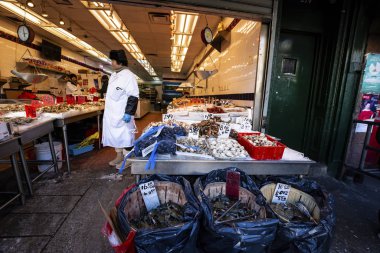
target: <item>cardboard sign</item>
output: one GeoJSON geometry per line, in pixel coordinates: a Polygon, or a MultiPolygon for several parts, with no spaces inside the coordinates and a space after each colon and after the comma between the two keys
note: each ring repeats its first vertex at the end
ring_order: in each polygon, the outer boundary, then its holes
{"type": "Polygon", "coordinates": [[[86,97],[84,96],[77,96],[77,104],[82,104],[86,102],[86,97]]]}
{"type": "Polygon", "coordinates": [[[157,143],[157,140],[156,142],[142,150],[142,156],[145,157],[152,152],[154,148],[157,143]]]}
{"type": "Polygon", "coordinates": [[[28,118],[36,118],[37,116],[37,112],[36,107],[29,105],[25,105],[25,110],[27,119],[28,118]]]}
{"type": "Polygon", "coordinates": [[[235,171],[228,171],[226,177],[226,195],[231,199],[235,199],[235,200],[239,199],[240,178],[240,173],[235,171]]]}
{"type": "Polygon", "coordinates": [[[75,97],[71,95],[66,95],[66,103],[69,104],[75,104],[75,97]]]}
{"type": "Polygon", "coordinates": [[[56,98],[56,103],[58,104],[59,103],[63,103],[64,99],[63,101],[63,97],[59,96],[57,97],[56,98]]]}
{"type": "Polygon", "coordinates": [[[54,97],[50,95],[43,95],[42,94],[41,99],[44,105],[54,105],[55,103],[54,97]]]}
{"type": "Polygon", "coordinates": [[[204,120],[208,120],[212,118],[213,116],[213,114],[209,113],[208,114],[204,114],[204,116],[203,114],[204,120]]]}
{"type": "Polygon", "coordinates": [[[172,121],[174,120],[174,115],[172,114],[163,114],[163,122],[172,121]]]}
{"type": "Polygon", "coordinates": [[[156,189],[153,181],[148,181],[150,182],[144,183],[139,185],[140,191],[144,201],[146,207],[148,212],[152,210],[153,209],[157,208],[160,204],[156,189]]]}
{"type": "Polygon", "coordinates": [[[198,126],[192,125],[191,125],[189,130],[188,137],[194,139],[198,139],[199,137],[199,132],[200,128],[198,126]]]}
{"type": "Polygon", "coordinates": [[[273,193],[272,203],[283,204],[284,204],[287,202],[287,198],[288,198],[291,187],[290,185],[278,183],[276,186],[274,194],[273,193]]]}
{"type": "Polygon", "coordinates": [[[229,138],[230,133],[231,129],[231,125],[228,123],[221,123],[219,127],[218,138],[229,138]]]}

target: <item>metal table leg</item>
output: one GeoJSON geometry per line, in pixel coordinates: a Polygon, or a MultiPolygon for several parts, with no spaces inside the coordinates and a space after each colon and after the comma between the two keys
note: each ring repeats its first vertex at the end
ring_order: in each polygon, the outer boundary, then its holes
{"type": "Polygon", "coordinates": [[[18,166],[18,162],[17,162],[15,154],[12,154],[10,158],[11,158],[12,167],[13,167],[17,182],[18,189],[20,194],[20,197],[22,205],[24,205],[25,201],[25,197],[23,188],[20,174],[18,166]]]}
{"type": "Polygon", "coordinates": [[[97,117],[97,126],[99,135],[98,144],[98,148],[101,149],[101,142],[100,135],[101,137],[100,130],[100,114],[98,114],[97,117]]]}
{"type": "Polygon", "coordinates": [[[52,161],[53,159],[55,173],[58,174],[58,166],[56,154],[54,147],[53,141],[51,133],[48,134],[48,135],[50,151],[51,151],[52,161]]]}
{"type": "Polygon", "coordinates": [[[64,125],[62,127],[64,142],[66,157],[67,170],[70,175],[71,172],[71,166],[69,152],[68,142],[67,131],[67,127],[68,126],[64,125]]]}
{"type": "Polygon", "coordinates": [[[30,195],[34,195],[33,194],[32,184],[28,167],[25,157],[24,151],[22,146],[20,143],[20,150],[19,150],[21,162],[23,169],[25,177],[25,178],[30,195]]]}

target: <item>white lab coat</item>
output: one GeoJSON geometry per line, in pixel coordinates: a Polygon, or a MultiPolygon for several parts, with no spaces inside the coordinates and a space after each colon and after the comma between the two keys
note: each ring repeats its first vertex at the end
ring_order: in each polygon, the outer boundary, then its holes
{"type": "Polygon", "coordinates": [[[136,128],[133,114],[131,120],[128,124],[122,119],[125,114],[125,110],[129,95],[130,96],[139,97],[139,91],[136,79],[133,73],[128,69],[124,69],[119,72],[115,72],[111,75],[106,94],[104,115],[103,120],[103,130],[102,141],[104,146],[108,146],[116,148],[132,147],[135,140],[135,134],[136,128]]]}
{"type": "Polygon", "coordinates": [[[75,85],[70,82],[67,82],[66,85],[66,95],[79,95],[81,94],[81,90],[75,85]]]}

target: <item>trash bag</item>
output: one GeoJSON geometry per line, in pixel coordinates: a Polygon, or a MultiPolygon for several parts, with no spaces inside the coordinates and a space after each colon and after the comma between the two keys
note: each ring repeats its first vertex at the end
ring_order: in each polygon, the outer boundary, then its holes
{"type": "Polygon", "coordinates": [[[312,196],[316,201],[321,211],[319,224],[317,225],[311,222],[291,222],[285,223],[280,221],[278,227],[276,239],[272,245],[271,252],[276,253],[302,253],[306,252],[313,253],[320,253],[329,252],[330,245],[336,220],[334,209],[334,200],[332,194],[325,192],[317,182],[312,180],[302,179],[295,177],[275,177],[273,176],[265,178],[262,186],[272,183],[281,183],[289,185],[312,196]]]}
{"type": "MultiPolygon", "coordinates": [[[[180,252],[187,253],[198,252],[196,245],[200,223],[201,211],[194,195],[190,183],[184,178],[179,176],[153,175],[140,181],[139,184],[151,181],[166,181],[176,183],[181,186],[187,201],[184,206],[184,221],[183,225],[158,229],[141,229],[137,230],[134,239],[134,244],[138,253],[164,253],[168,252],[173,253],[180,252]]],[[[132,193],[139,190],[139,185],[135,185],[127,191],[125,191],[118,201],[118,222],[123,234],[128,234],[136,230],[130,226],[125,210],[131,203],[129,198],[132,193]]]]}
{"type": "Polygon", "coordinates": [[[217,252],[228,253],[253,252],[257,253],[266,252],[275,238],[278,219],[260,219],[253,221],[246,221],[234,222],[232,226],[227,224],[214,224],[213,211],[210,202],[210,198],[206,196],[203,191],[209,183],[226,182],[227,171],[235,171],[240,172],[240,187],[244,188],[255,195],[257,204],[264,207],[266,204],[265,199],[251,178],[237,168],[225,168],[227,169],[216,170],[212,171],[208,174],[197,179],[194,185],[195,194],[200,202],[201,207],[203,211],[203,216],[201,230],[198,240],[198,247],[207,253],[213,253],[217,252]]]}

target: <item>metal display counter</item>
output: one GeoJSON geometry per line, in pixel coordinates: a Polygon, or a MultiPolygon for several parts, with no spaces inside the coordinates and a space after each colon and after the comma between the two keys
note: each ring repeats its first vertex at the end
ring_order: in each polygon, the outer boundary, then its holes
{"type": "MultiPolygon", "coordinates": [[[[55,128],[56,127],[62,128],[66,158],[67,169],[68,173],[71,173],[71,166],[69,152],[67,130],[67,126],[68,124],[76,122],[93,117],[97,117],[97,125],[99,133],[100,133],[100,117],[103,112],[103,110],[94,110],[96,111],[84,112],[81,114],[66,117],[57,119],[55,119],[54,124],[55,128]]],[[[98,147],[101,148],[101,141],[99,137],[98,147]]]]}
{"type": "Polygon", "coordinates": [[[217,169],[221,169],[229,167],[237,167],[249,175],[309,175],[311,165],[315,163],[314,161],[305,161],[273,160],[269,161],[247,160],[237,160],[233,161],[227,160],[211,160],[182,158],[173,155],[170,159],[157,159],[155,169],[153,170],[146,170],[145,167],[147,162],[147,158],[132,158],[128,160],[131,162],[131,174],[136,176],[136,180],[138,181],[141,175],[161,174],[174,175],[203,175],[217,169]]]}
{"type": "MultiPolygon", "coordinates": [[[[9,157],[14,171],[17,182],[18,192],[14,197],[1,206],[0,205],[0,210],[1,210],[17,199],[20,198],[22,205],[25,201],[25,197],[23,188],[19,169],[18,164],[16,159],[16,155],[19,151],[19,137],[12,137],[12,138],[2,142],[0,142],[0,158],[9,157]]],[[[11,194],[8,192],[6,192],[6,194],[11,194]]]]}

